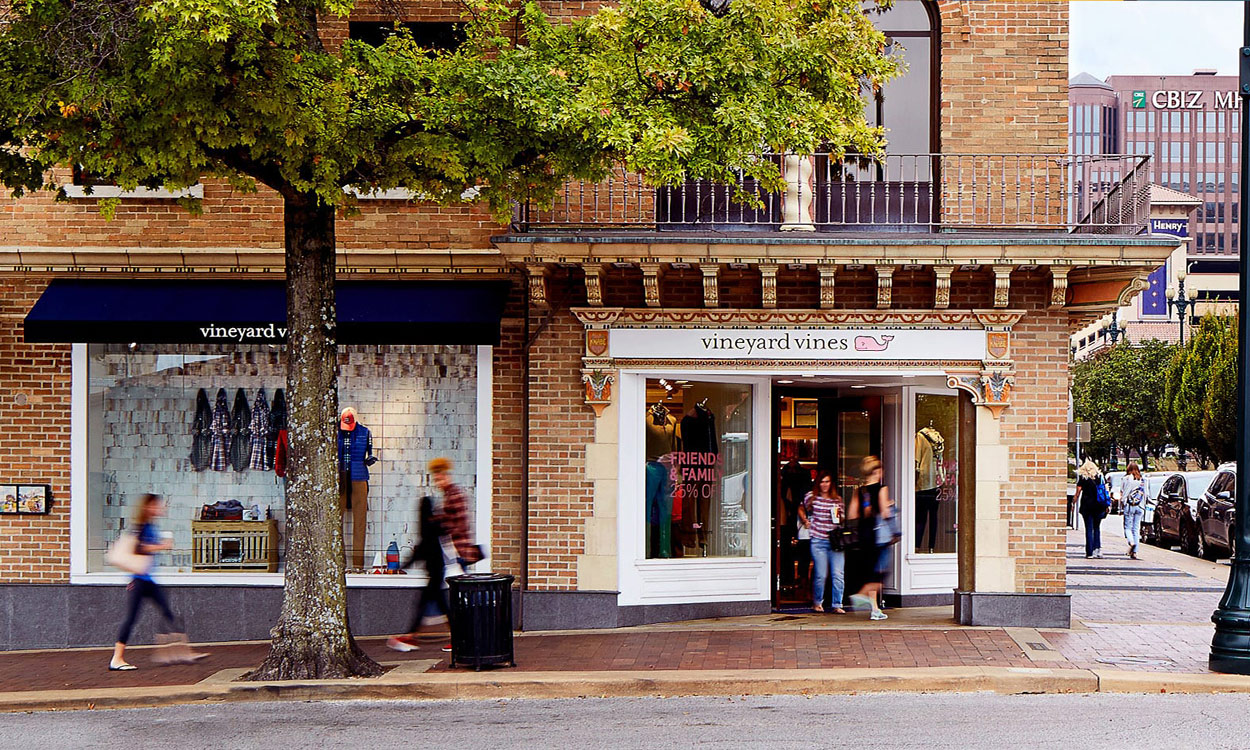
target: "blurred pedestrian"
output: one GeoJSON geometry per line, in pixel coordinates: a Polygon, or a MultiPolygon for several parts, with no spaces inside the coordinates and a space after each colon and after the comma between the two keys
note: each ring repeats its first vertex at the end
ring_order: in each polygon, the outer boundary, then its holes
{"type": "Polygon", "coordinates": [[[126,646],[144,600],[151,599],[158,609],[163,619],[163,630],[158,631],[158,642],[168,646],[156,655],[157,663],[189,663],[205,657],[206,653],[192,651],[188,645],[181,618],[176,617],[169,605],[163,589],[153,580],[152,573],[155,567],[155,554],[173,548],[172,535],[160,533],[155,520],[166,514],[166,506],[161,496],[149,493],[141,496],[133,517],[130,531],[124,533],[134,535],[134,539],[124,539],[121,543],[133,544],[133,548],[121,552],[122,556],[130,558],[134,562],[127,566],[133,577],[127,588],[128,594],[127,613],[121,625],[109,667],[109,671],[132,671],[137,668],[125,660],[126,646]]]}
{"type": "Polygon", "coordinates": [[[891,529],[895,527],[894,508],[887,486],[882,483],[883,473],[881,461],[875,456],[867,456],[861,463],[862,485],[858,488],[856,500],[847,507],[847,522],[857,526],[856,567],[863,583],[859,591],[850,598],[856,609],[871,609],[870,620],[885,620],[888,616],[880,609],[879,602],[883,581],[888,573],[892,555],[892,544],[898,539],[891,529]]]}
{"type": "Polygon", "coordinates": [[[1109,508],[1100,501],[1098,487],[1102,486],[1106,492],[1101,471],[1092,460],[1086,459],[1078,471],[1078,477],[1075,500],[1085,525],[1086,549],[1086,558],[1102,558],[1100,528],[1101,522],[1109,508]]]}
{"type": "Polygon", "coordinates": [[[403,567],[419,562],[424,565],[427,575],[427,582],[420,593],[407,634],[389,638],[386,645],[393,650],[405,652],[419,649],[418,637],[427,628],[447,624],[449,611],[446,594],[443,589],[445,578],[445,559],[441,539],[443,530],[435,518],[432,497],[424,496],[420,500],[419,517],[419,541],[413,552],[413,557],[403,567]]]}
{"type": "Polygon", "coordinates": [[[1145,486],[1139,466],[1134,462],[1129,462],[1126,475],[1121,482],[1121,496],[1123,500],[1123,513],[1124,533],[1129,545],[1129,558],[1137,559],[1137,552],[1140,539],[1140,528],[1144,514],[1146,499],[1146,493],[1145,486]]]}
{"type": "Polygon", "coordinates": [[[474,542],[469,516],[468,499],[463,490],[452,482],[450,473],[454,466],[448,458],[435,458],[429,462],[428,467],[433,483],[443,494],[443,502],[436,508],[434,517],[443,533],[450,537],[460,566],[467,571],[467,567],[484,559],[482,548],[474,542]]]}
{"type": "Polygon", "coordinates": [[[806,494],[798,509],[800,523],[808,527],[810,534],[810,547],[814,568],[812,609],[818,613],[826,611],[825,598],[826,584],[830,585],[829,607],[833,613],[845,614],[842,604],[844,593],[844,556],[841,533],[844,510],[842,499],[833,486],[833,476],[827,472],[821,472],[818,476],[816,487],[806,494]]]}

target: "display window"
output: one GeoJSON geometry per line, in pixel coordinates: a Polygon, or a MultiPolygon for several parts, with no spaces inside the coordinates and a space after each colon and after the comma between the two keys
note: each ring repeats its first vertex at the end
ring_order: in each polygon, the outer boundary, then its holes
{"type": "MultiPolygon", "coordinates": [[[[104,561],[106,549],[129,525],[134,503],[145,492],[164,495],[169,510],[160,527],[172,534],[173,548],[159,559],[164,573],[277,573],[283,567],[286,425],[290,415],[286,394],[286,362],[283,348],[269,345],[204,346],[89,345],[86,358],[86,561],[79,570],[89,573],[114,572],[104,561]]],[[[477,495],[480,351],[477,346],[340,346],[339,406],[343,411],[337,434],[340,459],[340,496],[348,571],[366,572],[417,544],[417,511],[421,496],[435,492],[424,467],[437,455],[452,459],[454,480],[471,496],[477,495]]]]}
{"type": "Polygon", "coordinates": [[[960,481],[959,449],[960,440],[959,395],[915,393],[914,477],[915,515],[915,552],[923,554],[955,553],[960,481]]]}
{"type": "Polygon", "coordinates": [[[752,385],[663,378],[648,378],[645,387],[644,434],[645,456],[645,547],[647,559],[749,557],[752,553],[752,385]]]}

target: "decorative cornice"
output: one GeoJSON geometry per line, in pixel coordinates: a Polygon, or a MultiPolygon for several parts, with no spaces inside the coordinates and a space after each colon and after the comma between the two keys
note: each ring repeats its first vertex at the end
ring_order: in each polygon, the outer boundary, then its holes
{"type": "Polygon", "coordinates": [[[644,296],[644,302],[648,307],[657,308],[660,306],[659,280],[660,264],[639,264],[643,274],[644,296]]]}
{"type": "Polygon", "coordinates": [[[833,308],[835,303],[835,289],[837,266],[830,264],[820,264],[818,267],[820,278],[820,286],[819,297],[821,309],[829,310],[833,308]]]}
{"type": "Polygon", "coordinates": [[[583,268],[585,276],[585,283],[587,294],[587,300],[589,305],[598,307],[603,305],[602,294],[602,280],[603,270],[601,265],[597,264],[584,264],[583,268]]]}
{"type": "Polygon", "coordinates": [[[530,265],[526,267],[528,282],[528,297],[530,305],[546,310],[549,306],[546,289],[546,267],[542,265],[530,265]]]}
{"type": "Polygon", "coordinates": [[[698,327],[721,328],[854,327],[1008,330],[1024,317],[1025,311],[969,310],[791,310],[671,308],[667,309],[637,308],[576,308],[571,311],[583,325],[602,327],[698,327]]]}
{"type": "Polygon", "coordinates": [[[777,274],[780,267],[776,264],[760,264],[758,267],[761,275],[762,293],[762,307],[769,309],[777,308],[777,274]]]}
{"type": "Polygon", "coordinates": [[[1068,284],[1068,275],[1071,269],[1069,267],[1053,266],[1050,268],[1052,279],[1052,285],[1051,296],[1049,304],[1050,308],[1062,308],[1066,303],[1066,299],[1068,284]]]}
{"type": "Polygon", "coordinates": [[[934,266],[935,280],[935,294],[934,305],[935,309],[946,309],[950,307],[951,291],[951,280],[954,269],[954,266],[934,266]]]}
{"type": "Polygon", "coordinates": [[[818,368],[824,370],[843,368],[859,370],[869,370],[873,369],[892,370],[911,368],[921,368],[946,371],[962,368],[975,368],[981,364],[981,360],[813,360],[791,359],[759,360],[711,359],[640,359],[618,358],[614,361],[620,365],[635,368],[680,368],[684,369],[717,368],[740,370],[764,370],[818,368]]]}
{"type": "Polygon", "coordinates": [[[995,276],[994,308],[1006,308],[1009,303],[1010,296],[1011,274],[1014,269],[1013,265],[995,265],[993,269],[995,276]]]}
{"type": "Polygon", "coordinates": [[[1128,306],[1136,295],[1149,289],[1148,273],[1134,277],[1120,293],[1117,302],[1120,307],[1128,306]]]}
{"type": "Polygon", "coordinates": [[[892,282],[895,269],[894,265],[878,265],[875,267],[877,278],[877,307],[880,309],[887,309],[891,307],[892,303],[892,282]]]}

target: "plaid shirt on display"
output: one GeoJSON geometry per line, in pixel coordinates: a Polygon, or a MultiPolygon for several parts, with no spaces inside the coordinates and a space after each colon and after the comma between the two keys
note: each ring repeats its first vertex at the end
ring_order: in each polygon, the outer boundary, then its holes
{"type": "Polygon", "coordinates": [[[230,416],[228,400],[224,389],[219,389],[217,396],[211,424],[212,440],[212,448],[211,469],[215,471],[225,471],[228,466],[228,448],[230,440],[230,416]]]}

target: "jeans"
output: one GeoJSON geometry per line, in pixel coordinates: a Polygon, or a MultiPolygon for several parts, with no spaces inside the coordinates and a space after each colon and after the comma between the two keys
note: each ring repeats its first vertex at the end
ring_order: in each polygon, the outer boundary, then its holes
{"type": "Polygon", "coordinates": [[[1133,506],[1126,503],[1123,508],[1124,533],[1127,540],[1132,547],[1136,547],[1140,541],[1140,528],[1144,514],[1144,505],[1133,506]]]}
{"type": "Polygon", "coordinates": [[[915,543],[918,550],[933,550],[936,546],[936,540],[938,532],[939,488],[916,491],[916,515],[915,524],[916,530],[915,543]],[[927,525],[928,529],[928,542],[927,547],[923,542],[927,525]]]}
{"type": "Polygon", "coordinates": [[[164,621],[164,629],[157,632],[162,633],[183,632],[182,624],[173,613],[160,586],[149,578],[134,577],[128,587],[129,591],[126,616],[120,628],[116,641],[124,644],[128,642],[133,626],[136,621],[142,604],[145,599],[151,599],[157,607],[164,621]]]}
{"type": "Polygon", "coordinates": [[[1086,557],[1090,556],[1096,551],[1100,550],[1101,544],[1100,532],[1101,514],[1092,514],[1082,513],[1081,515],[1085,523],[1086,541],[1086,557]]]}
{"type": "Polygon", "coordinates": [[[813,587],[813,606],[823,603],[826,582],[832,579],[831,606],[837,608],[841,607],[844,595],[844,553],[840,550],[831,550],[829,539],[812,537],[811,542],[811,554],[814,564],[813,587]]]}

